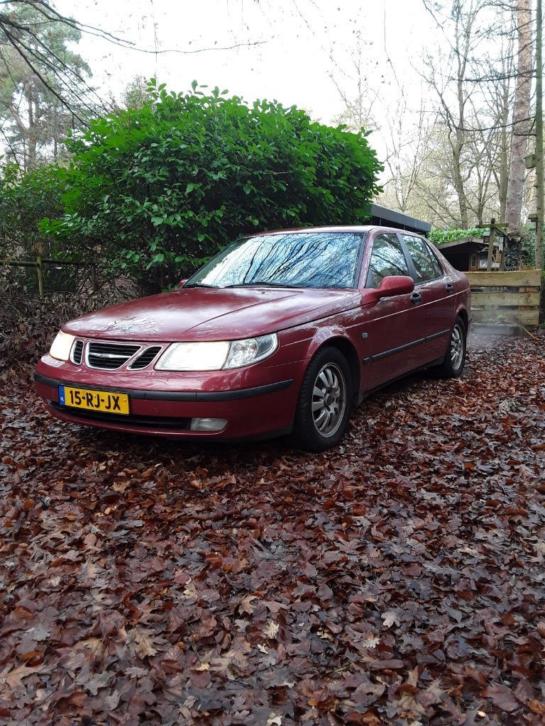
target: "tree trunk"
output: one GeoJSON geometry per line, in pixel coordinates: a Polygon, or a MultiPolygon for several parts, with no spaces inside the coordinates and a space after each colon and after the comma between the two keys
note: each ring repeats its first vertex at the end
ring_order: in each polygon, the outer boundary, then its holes
{"type": "Polygon", "coordinates": [[[458,199],[461,226],[466,229],[469,225],[469,219],[468,204],[463,176],[463,151],[466,144],[466,108],[467,96],[464,86],[474,24],[476,17],[475,9],[471,5],[471,11],[468,18],[464,20],[462,3],[458,0],[453,5],[453,11],[455,15],[456,29],[457,94],[458,114],[455,129],[455,142],[451,141],[453,164],[453,180],[458,199]]]}
{"type": "Polygon", "coordinates": [[[465,138],[462,130],[457,130],[455,142],[451,142],[452,154],[452,163],[453,183],[457,195],[458,201],[460,223],[462,228],[468,228],[469,222],[468,206],[464,182],[462,175],[462,152],[465,142],[465,138]]]}
{"type": "Polygon", "coordinates": [[[27,145],[27,153],[25,167],[25,171],[28,171],[36,167],[37,155],[37,151],[36,122],[37,114],[35,113],[34,96],[31,85],[32,84],[28,84],[26,98],[28,106],[27,112],[28,120],[27,137],[26,141],[27,145]]]}
{"type": "Polygon", "coordinates": [[[535,265],[536,269],[543,270],[543,238],[544,216],[544,190],[545,186],[544,175],[544,142],[543,119],[543,27],[542,0],[537,0],[536,7],[536,95],[535,126],[536,144],[535,148],[536,162],[536,216],[535,265]]]}
{"type": "Polygon", "coordinates": [[[509,136],[507,124],[509,119],[510,102],[509,83],[504,83],[502,93],[502,112],[500,116],[500,122],[501,126],[500,135],[500,148],[497,178],[500,207],[500,224],[506,224],[507,202],[509,175],[509,136]]]}
{"type": "Polygon", "coordinates": [[[530,125],[528,120],[530,115],[531,87],[533,71],[532,54],[532,26],[530,6],[530,0],[516,0],[516,18],[518,42],[517,65],[517,74],[513,115],[513,128],[511,142],[510,162],[506,206],[506,220],[509,232],[516,233],[520,231],[525,173],[524,158],[527,152],[527,136],[530,125]]]}

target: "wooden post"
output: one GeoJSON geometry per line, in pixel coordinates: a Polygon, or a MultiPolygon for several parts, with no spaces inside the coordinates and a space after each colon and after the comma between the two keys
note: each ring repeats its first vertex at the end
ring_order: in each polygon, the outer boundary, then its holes
{"type": "Polygon", "coordinates": [[[543,116],[543,64],[542,57],[543,35],[542,0],[537,0],[536,15],[536,109],[535,120],[536,142],[536,212],[537,216],[536,233],[535,263],[537,269],[543,269],[543,236],[544,214],[544,161],[543,116]]]}
{"type": "Polygon", "coordinates": [[[496,234],[496,229],[495,225],[497,220],[491,218],[490,228],[488,252],[487,261],[487,271],[492,271],[492,264],[494,247],[496,234]]]}
{"type": "Polygon", "coordinates": [[[41,255],[37,255],[36,260],[36,268],[38,288],[38,295],[41,300],[44,296],[43,271],[43,261],[41,255]]]}

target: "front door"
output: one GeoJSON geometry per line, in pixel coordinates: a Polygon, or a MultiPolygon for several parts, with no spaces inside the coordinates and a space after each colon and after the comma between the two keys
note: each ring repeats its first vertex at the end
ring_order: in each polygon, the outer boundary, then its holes
{"type": "MultiPolygon", "coordinates": [[[[407,353],[416,334],[411,328],[412,312],[414,305],[411,293],[384,298],[364,308],[361,321],[362,351],[362,385],[364,390],[370,390],[402,375],[412,368],[407,353]]],[[[377,233],[370,241],[371,247],[364,284],[365,288],[377,288],[385,277],[395,275],[411,276],[411,271],[403,246],[395,233],[377,233]]]]}

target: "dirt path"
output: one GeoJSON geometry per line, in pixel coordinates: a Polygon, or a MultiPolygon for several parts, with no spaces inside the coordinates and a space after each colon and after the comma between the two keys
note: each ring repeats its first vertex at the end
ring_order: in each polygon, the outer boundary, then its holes
{"type": "Polygon", "coordinates": [[[545,712],[543,653],[545,637],[545,343],[525,338],[501,342],[486,351],[472,350],[466,378],[455,382],[416,377],[367,401],[355,415],[344,446],[319,457],[292,451],[282,443],[205,448],[101,433],[62,424],[48,417],[20,373],[3,374],[0,393],[0,722],[5,723],[150,723],[275,724],[543,723],[545,712]]]}

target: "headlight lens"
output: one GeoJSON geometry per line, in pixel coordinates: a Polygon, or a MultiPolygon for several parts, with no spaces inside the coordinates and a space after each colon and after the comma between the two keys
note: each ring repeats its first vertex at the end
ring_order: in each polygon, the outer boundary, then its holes
{"type": "Polygon", "coordinates": [[[155,367],[161,370],[188,371],[197,371],[220,370],[225,362],[229,347],[228,342],[199,342],[195,343],[175,343],[170,346],[161,357],[155,367]]]}
{"type": "Polygon", "coordinates": [[[227,369],[236,368],[251,364],[261,360],[269,356],[276,350],[278,343],[276,333],[268,335],[236,341],[230,343],[228,356],[223,367],[227,369]]]}
{"type": "Polygon", "coordinates": [[[56,336],[51,346],[49,353],[53,358],[64,361],[68,361],[73,343],[75,339],[75,336],[59,331],[56,336]]]}
{"type": "Polygon", "coordinates": [[[156,369],[163,370],[186,371],[206,371],[237,368],[258,362],[269,356],[276,350],[278,343],[276,333],[255,338],[233,341],[182,343],[171,344],[156,364],[156,369]]]}

